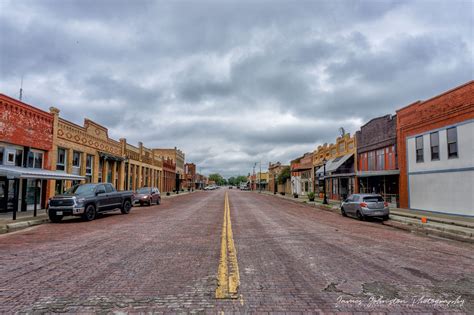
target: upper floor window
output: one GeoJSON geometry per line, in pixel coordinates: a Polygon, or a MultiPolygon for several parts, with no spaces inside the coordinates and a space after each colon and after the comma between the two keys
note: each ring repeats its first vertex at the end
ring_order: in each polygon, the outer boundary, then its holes
{"type": "Polygon", "coordinates": [[[345,149],[345,143],[343,142],[339,144],[339,152],[343,152],[345,149]]]}
{"type": "Polygon", "coordinates": [[[73,157],[72,166],[75,167],[79,168],[81,165],[81,153],[76,151],[73,152],[73,157]]]}
{"type": "Polygon", "coordinates": [[[423,150],[423,136],[420,136],[416,137],[416,161],[417,163],[422,162],[424,161],[423,150]]]}
{"type": "Polygon", "coordinates": [[[375,153],[374,151],[370,151],[369,153],[368,151],[368,158],[367,156],[368,166],[368,170],[371,171],[375,170],[375,153]]]}
{"type": "Polygon", "coordinates": [[[4,151],[5,151],[4,147],[0,147],[0,165],[3,165],[4,164],[3,159],[4,161],[4,151]]]}
{"type": "Polygon", "coordinates": [[[434,132],[430,134],[430,138],[431,154],[431,160],[439,160],[439,134],[438,132],[434,132]]]}
{"type": "Polygon", "coordinates": [[[447,128],[447,136],[448,154],[448,158],[457,158],[458,156],[457,136],[457,127],[447,128]]]}
{"type": "Polygon", "coordinates": [[[43,166],[43,154],[42,152],[30,151],[28,152],[27,163],[27,167],[32,168],[42,168],[43,166]]]}
{"type": "Polygon", "coordinates": [[[385,154],[384,149],[379,149],[381,150],[377,150],[376,155],[377,153],[377,164],[376,166],[377,170],[384,170],[385,168],[385,154]]]}
{"type": "Polygon", "coordinates": [[[19,149],[16,149],[15,158],[15,166],[19,166],[19,167],[23,166],[23,150],[19,149]]]}
{"type": "Polygon", "coordinates": [[[58,148],[57,160],[56,167],[57,170],[62,170],[63,172],[66,168],[66,150],[62,148],[58,148]]]}

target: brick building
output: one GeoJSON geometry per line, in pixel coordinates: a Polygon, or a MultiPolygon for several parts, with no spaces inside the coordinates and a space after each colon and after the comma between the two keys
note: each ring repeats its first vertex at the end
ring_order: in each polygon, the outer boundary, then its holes
{"type": "Polygon", "coordinates": [[[175,188],[171,190],[179,190],[183,189],[182,184],[185,178],[184,166],[185,162],[185,153],[175,147],[173,149],[165,148],[157,148],[153,149],[154,154],[164,159],[168,159],[172,160],[175,165],[175,169],[174,171],[176,175],[175,184],[175,188]]]}
{"type": "Polygon", "coordinates": [[[187,189],[190,190],[199,188],[196,181],[197,180],[196,175],[196,165],[193,163],[186,163],[184,166],[185,180],[182,186],[187,189]]]}
{"type": "Polygon", "coordinates": [[[291,166],[287,165],[283,165],[279,162],[273,163],[269,162],[268,173],[269,173],[268,178],[268,191],[275,193],[278,192],[278,177],[284,168],[289,167],[291,166]]]}
{"type": "Polygon", "coordinates": [[[305,195],[309,192],[313,190],[312,167],[313,153],[309,152],[294,160],[290,162],[291,172],[291,192],[300,195],[305,195]]]}
{"type": "Polygon", "coordinates": [[[418,101],[401,109],[397,110],[397,135],[398,157],[400,173],[400,207],[459,215],[474,216],[474,93],[474,80],[425,101],[418,101]]]}
{"type": "Polygon", "coordinates": [[[163,169],[162,188],[162,192],[167,192],[165,193],[171,192],[176,190],[178,180],[176,170],[176,165],[174,161],[172,159],[168,158],[163,158],[163,169]]]}
{"type": "MultiPolygon", "coordinates": [[[[84,176],[86,183],[94,183],[103,182],[112,183],[118,190],[124,190],[125,174],[125,169],[124,154],[121,142],[109,138],[108,133],[108,129],[88,119],[84,119],[83,127],[59,117],[59,109],[51,107],[50,111],[54,118],[53,127],[53,147],[51,157],[51,169],[56,170],[63,171],[77,175],[84,176]]],[[[49,196],[60,193],[72,185],[81,181],[73,182],[58,180],[50,188],[49,196]]]]}
{"type": "Polygon", "coordinates": [[[397,132],[397,121],[396,116],[386,115],[385,116],[374,118],[364,125],[356,132],[358,164],[357,172],[358,182],[358,192],[363,193],[377,193],[382,195],[392,206],[396,207],[398,203],[399,192],[399,175],[396,146],[397,132]]]}
{"type": "Polygon", "coordinates": [[[127,143],[125,138],[120,139],[125,158],[125,178],[124,189],[129,190],[136,190],[143,187],[156,187],[163,191],[163,159],[153,152],[153,150],[144,146],[142,142],[139,142],[137,147],[127,143]]]}
{"type": "Polygon", "coordinates": [[[317,195],[322,196],[325,185],[328,198],[336,200],[343,199],[357,190],[356,171],[357,167],[356,144],[356,140],[355,136],[351,137],[349,133],[345,133],[336,139],[336,143],[328,145],[327,143],[317,148],[313,154],[313,163],[315,190],[317,195]]]}
{"type": "Polygon", "coordinates": [[[0,212],[13,211],[14,219],[18,210],[23,211],[45,207],[49,196],[47,186],[54,186],[49,182],[56,179],[67,180],[79,180],[83,178],[64,172],[51,172],[54,152],[52,154],[54,138],[53,134],[54,116],[51,114],[2,94],[0,94],[0,212]]]}

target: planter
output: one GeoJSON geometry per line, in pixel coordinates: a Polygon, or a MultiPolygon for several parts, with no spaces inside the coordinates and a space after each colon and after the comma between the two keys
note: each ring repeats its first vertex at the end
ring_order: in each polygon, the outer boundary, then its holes
{"type": "Polygon", "coordinates": [[[294,193],[293,196],[294,198],[298,198],[298,194],[296,193],[294,193]]]}
{"type": "Polygon", "coordinates": [[[166,195],[169,196],[170,196],[170,192],[167,192],[166,195]]]}
{"type": "Polygon", "coordinates": [[[309,198],[310,203],[311,202],[314,202],[315,198],[309,198]]]}

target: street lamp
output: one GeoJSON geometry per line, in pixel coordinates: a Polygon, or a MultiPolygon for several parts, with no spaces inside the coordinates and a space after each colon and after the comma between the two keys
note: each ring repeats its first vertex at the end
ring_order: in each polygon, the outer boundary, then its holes
{"type": "Polygon", "coordinates": [[[323,192],[324,196],[323,200],[323,204],[328,204],[326,192],[326,182],[325,178],[326,174],[326,165],[327,161],[325,157],[322,162],[323,162],[323,192]]]}

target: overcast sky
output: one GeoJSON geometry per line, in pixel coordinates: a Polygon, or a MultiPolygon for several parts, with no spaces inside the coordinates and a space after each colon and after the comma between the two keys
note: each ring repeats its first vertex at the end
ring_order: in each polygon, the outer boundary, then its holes
{"type": "Polygon", "coordinates": [[[0,0],[0,92],[17,98],[22,74],[24,78],[24,101],[45,110],[52,106],[59,107],[62,117],[82,125],[85,116],[109,128],[109,135],[116,139],[123,137],[133,144],[142,141],[146,147],[178,147],[185,152],[187,161],[196,163],[204,173],[219,172],[225,176],[250,173],[254,162],[262,162],[264,169],[270,160],[286,163],[325,142],[334,142],[340,126],[352,133],[371,118],[390,113],[416,100],[428,98],[473,79],[473,0],[381,1],[166,1],[58,0],[46,1],[0,0]]]}

